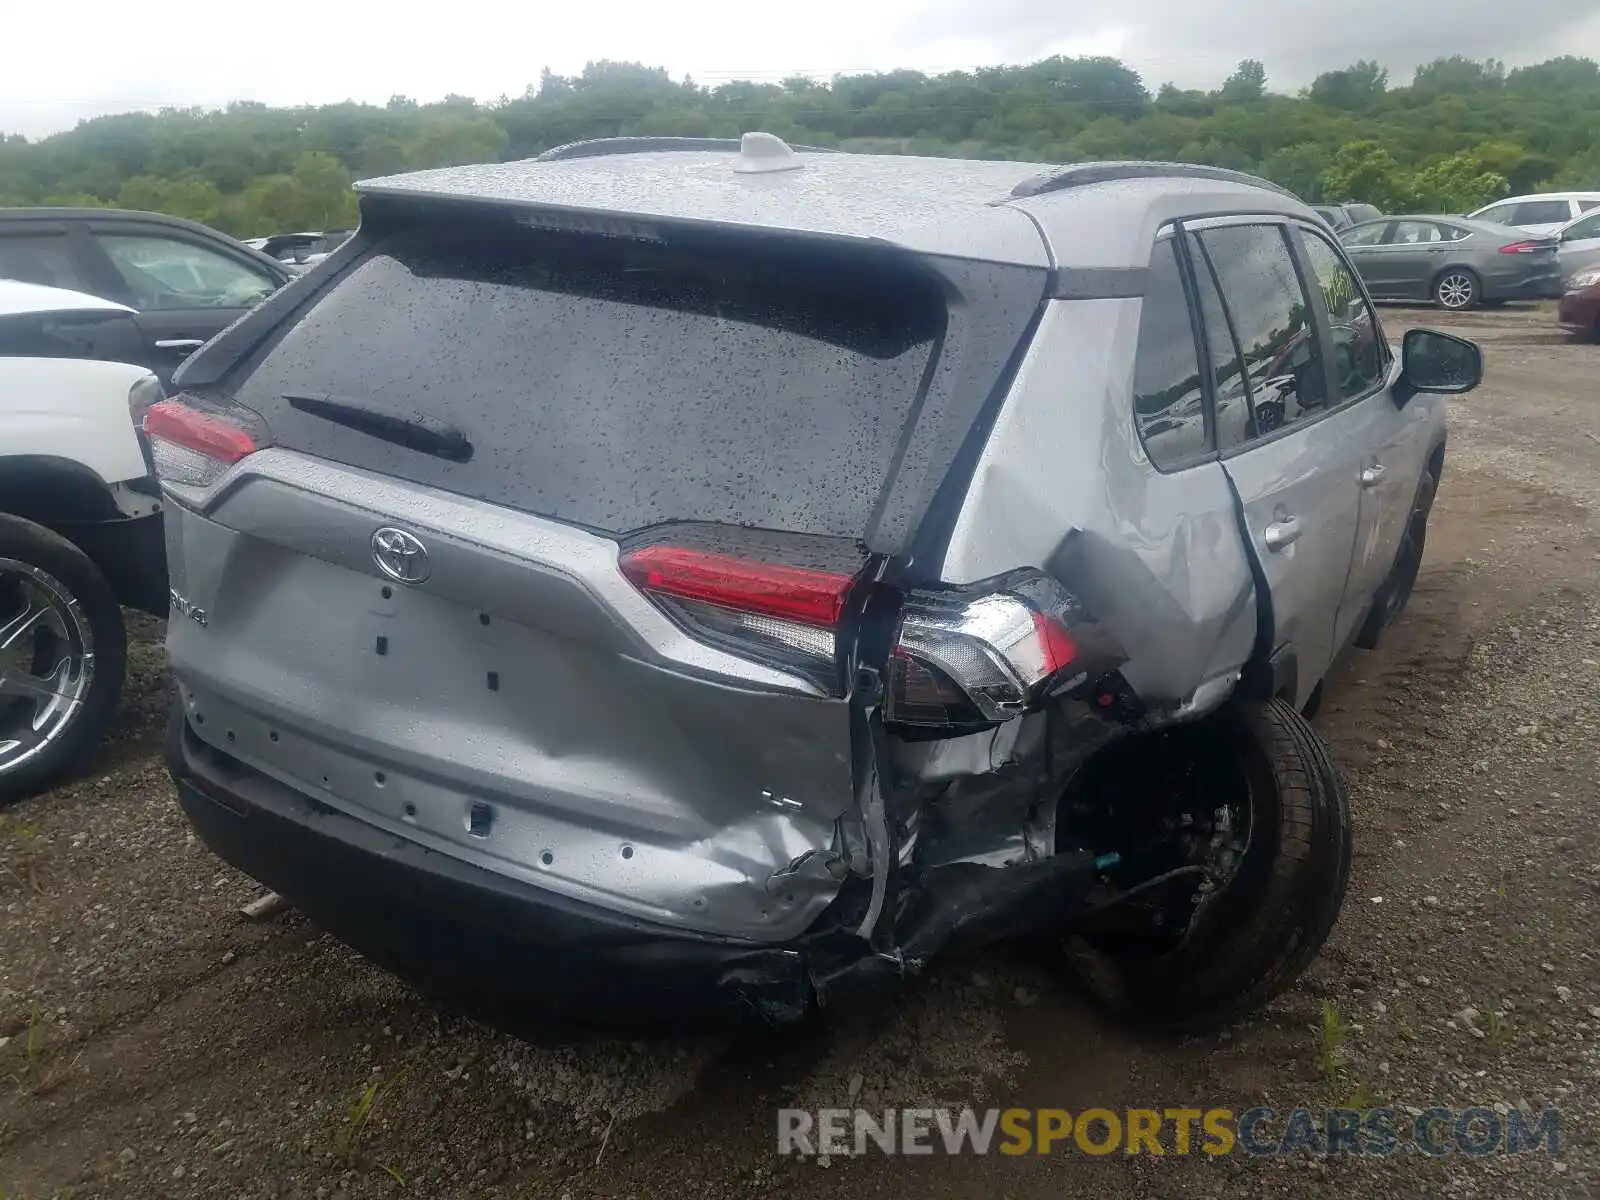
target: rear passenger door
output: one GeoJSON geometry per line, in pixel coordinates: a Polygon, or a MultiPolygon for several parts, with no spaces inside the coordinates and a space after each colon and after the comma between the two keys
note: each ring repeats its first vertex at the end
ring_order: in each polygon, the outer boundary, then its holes
{"type": "Polygon", "coordinates": [[[284,277],[272,274],[266,267],[219,242],[209,244],[188,233],[128,220],[95,220],[88,227],[95,247],[104,258],[120,289],[117,298],[137,309],[147,344],[147,359],[165,382],[188,355],[279,287],[284,277]]]}
{"type": "Polygon", "coordinates": [[[1215,373],[1234,381],[1229,393],[1218,392],[1217,435],[1222,462],[1238,496],[1253,556],[1270,596],[1271,644],[1275,665],[1282,665],[1295,704],[1304,705],[1334,659],[1338,643],[1337,628],[1359,522],[1360,417],[1330,404],[1332,376],[1326,360],[1322,318],[1304,284],[1287,224],[1256,218],[1228,218],[1185,223],[1215,373]]]}

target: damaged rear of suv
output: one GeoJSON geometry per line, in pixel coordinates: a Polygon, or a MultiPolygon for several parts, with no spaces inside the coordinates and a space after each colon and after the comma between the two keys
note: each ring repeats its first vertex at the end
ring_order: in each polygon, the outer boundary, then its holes
{"type": "Polygon", "coordinates": [[[179,685],[168,755],[186,813],[209,846],[376,960],[430,988],[505,1010],[669,1026],[739,1015],[776,1023],[912,975],[936,954],[1032,931],[1060,939],[1106,1001],[1159,1024],[1221,1019],[1271,997],[1315,954],[1338,912],[1349,864],[1349,817],[1336,776],[1301,715],[1342,643],[1375,636],[1405,602],[1443,449],[1443,412],[1416,392],[1471,387],[1477,352],[1458,342],[1457,377],[1406,380],[1336,247],[1324,243],[1350,289],[1308,286],[1283,329],[1233,316],[1208,331],[1196,263],[1213,248],[1184,224],[1257,213],[1300,287],[1319,267],[1298,239],[1311,211],[1256,180],[1203,169],[1129,164],[1070,169],[795,151],[763,134],[736,143],[652,139],[567,146],[533,162],[426,172],[362,185],[360,230],[316,273],[292,284],[195,356],[143,422],[169,505],[170,657],[179,685]],[[1275,496],[1268,464],[1227,466],[1226,422],[1266,446],[1373,399],[1373,411],[1293,452],[1328,477],[1275,496]],[[1306,569],[1268,562],[1251,524],[1305,501],[1306,569]],[[1392,462],[1391,485],[1361,491],[1359,455],[1392,462]]]}

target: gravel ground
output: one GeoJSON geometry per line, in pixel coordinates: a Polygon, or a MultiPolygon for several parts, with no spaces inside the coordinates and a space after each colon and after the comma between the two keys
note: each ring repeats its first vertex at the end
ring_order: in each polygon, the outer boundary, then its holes
{"type": "MultiPolygon", "coordinates": [[[[139,629],[128,701],[117,739],[86,778],[0,814],[0,1192],[6,1197],[602,1197],[734,1197],[799,1186],[818,1196],[1061,1195],[1580,1197],[1600,1190],[1600,943],[1593,934],[1600,901],[1600,523],[1600,405],[1593,384],[1600,348],[1567,344],[1546,308],[1472,314],[1449,321],[1483,340],[1490,364],[1486,386],[1452,405],[1452,439],[1422,577],[1406,618],[1377,653],[1356,657],[1334,680],[1318,722],[1353,790],[1357,852],[1348,903],[1328,947],[1302,981],[1261,1015],[1220,1035],[1176,1041],[1139,1038],[1096,1017],[1075,994],[1013,949],[942,966],[896,1004],[764,1038],[530,1045],[440,1012],[294,915],[255,925],[236,913],[259,889],[212,858],[188,833],[155,752],[166,704],[157,625],[139,629]],[[1193,1107],[1313,1104],[1561,1106],[1560,1156],[1262,1160],[1171,1156],[788,1160],[774,1156],[774,1107],[851,1101],[868,1106],[936,1104],[1193,1107]]],[[[1390,311],[1389,323],[1447,323],[1435,315],[1390,311]]]]}

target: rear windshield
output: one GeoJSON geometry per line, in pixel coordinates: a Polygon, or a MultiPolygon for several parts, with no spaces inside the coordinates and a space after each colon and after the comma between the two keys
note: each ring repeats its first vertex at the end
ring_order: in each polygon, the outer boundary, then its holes
{"type": "Polygon", "coordinates": [[[765,238],[638,240],[460,222],[467,228],[419,227],[391,235],[374,247],[253,362],[234,394],[267,419],[281,445],[608,532],[621,533],[672,520],[711,521],[858,538],[863,535],[945,325],[945,304],[934,278],[903,258],[765,238]],[[471,443],[465,461],[450,461],[348,427],[286,400],[294,396],[450,424],[471,443]]]}

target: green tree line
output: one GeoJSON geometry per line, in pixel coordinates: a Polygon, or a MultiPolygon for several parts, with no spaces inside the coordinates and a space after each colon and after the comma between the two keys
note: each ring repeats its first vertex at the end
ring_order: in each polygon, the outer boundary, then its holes
{"type": "Polygon", "coordinates": [[[1600,188],[1600,65],[1570,56],[1509,71],[1501,61],[1442,58],[1418,69],[1409,85],[1392,86],[1385,69],[1366,61],[1324,74],[1295,96],[1271,92],[1264,64],[1248,59],[1215,90],[1184,90],[1167,83],[1152,93],[1136,72],[1112,57],[1054,58],[1028,65],[931,75],[908,71],[705,87],[635,63],[597,62],[573,78],[547,72],[521,96],[482,103],[457,95],[426,105],[398,96],[382,106],[350,103],[292,109],[239,102],[219,111],[179,109],[101,117],[40,140],[0,136],[0,206],[40,204],[130,207],[186,215],[241,236],[348,225],[356,218],[351,181],[410,169],[528,157],[570,140],[617,135],[729,136],[759,128],[795,141],[848,149],[1057,162],[1120,158],[1181,160],[1257,172],[1314,201],[1363,200],[1389,211],[1462,211],[1507,194],[1549,187],[1600,188]]]}

